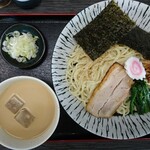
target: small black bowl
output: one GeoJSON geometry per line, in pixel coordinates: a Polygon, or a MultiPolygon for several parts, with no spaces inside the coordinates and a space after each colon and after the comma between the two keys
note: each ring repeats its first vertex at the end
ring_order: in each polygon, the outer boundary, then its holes
{"type": "Polygon", "coordinates": [[[37,6],[41,3],[41,0],[13,0],[14,2],[14,4],[15,2],[17,6],[24,9],[31,9],[37,6]]]}
{"type": "Polygon", "coordinates": [[[4,59],[7,62],[12,65],[19,68],[27,68],[32,67],[37,64],[41,60],[44,55],[45,51],[45,42],[43,37],[41,33],[34,27],[28,24],[24,24],[20,23],[22,24],[15,24],[7,28],[4,32],[1,37],[0,44],[1,53],[4,59]],[[37,38],[36,44],[39,48],[35,58],[31,58],[31,59],[24,62],[19,62],[15,59],[14,59],[6,52],[2,50],[3,45],[3,41],[6,39],[6,35],[11,32],[13,32],[14,31],[18,31],[22,33],[26,33],[29,32],[34,36],[38,36],[38,40],[37,38]]]}

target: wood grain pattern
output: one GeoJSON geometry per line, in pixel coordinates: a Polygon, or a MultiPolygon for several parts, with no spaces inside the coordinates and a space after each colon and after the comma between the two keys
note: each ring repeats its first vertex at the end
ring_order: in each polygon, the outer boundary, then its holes
{"type": "MultiPolygon", "coordinates": [[[[16,4],[12,1],[10,5],[4,8],[0,9],[0,16],[5,16],[5,15],[9,16],[31,15],[74,15],[81,11],[83,9],[89,6],[90,5],[94,4],[94,3],[102,1],[103,0],[42,0],[41,4],[37,7],[33,9],[27,10],[22,9],[16,6],[16,4]]],[[[150,1],[148,0],[138,0],[141,2],[148,4],[150,4],[150,1]]]]}
{"type": "MultiPolygon", "coordinates": [[[[13,76],[20,75],[29,75],[40,78],[53,87],[51,80],[51,71],[50,67],[51,63],[52,53],[55,43],[61,31],[67,23],[72,17],[62,17],[62,15],[68,16],[73,16],[86,7],[102,0],[42,0],[41,5],[31,10],[24,10],[16,6],[13,2],[7,7],[0,10],[0,16],[6,16],[0,18],[0,36],[6,28],[12,24],[20,22],[29,23],[34,25],[39,28],[44,35],[46,39],[47,47],[47,53],[44,59],[40,64],[40,65],[35,68],[28,70],[21,70],[17,68],[13,67],[9,65],[3,60],[0,55],[0,66],[1,70],[0,77],[0,82],[4,80],[13,76]],[[21,19],[23,15],[38,15],[34,19],[32,18],[25,19],[25,18],[21,19]],[[54,15],[54,17],[51,16],[48,22],[43,16],[39,18],[39,15],[54,15]],[[15,21],[13,17],[8,18],[7,16],[19,16],[15,21]],[[42,26],[46,21],[47,25],[42,26]],[[49,31],[45,30],[48,26],[49,31]],[[55,17],[57,14],[57,18],[55,17]]],[[[100,149],[105,150],[109,150],[113,149],[118,150],[122,149],[125,150],[149,150],[150,142],[149,135],[146,136],[137,140],[124,140],[126,141],[118,140],[108,140],[99,137],[90,133],[82,128],[73,121],[61,107],[61,112],[60,121],[58,126],[56,130],[52,136],[50,141],[48,141],[36,149],[39,150],[50,150],[48,149],[57,150],[69,149],[76,150],[85,150],[91,149],[98,150],[100,149]],[[74,125],[70,128],[66,125],[74,125]],[[73,138],[77,141],[68,140],[73,138]],[[85,139],[84,141],[80,139],[85,139]]],[[[139,0],[139,1],[150,5],[150,0],[139,0]]],[[[9,150],[7,149],[0,145],[0,150],[9,150]]]]}
{"type": "MultiPolygon", "coordinates": [[[[81,141],[48,141],[46,142],[42,145],[37,148],[33,149],[36,150],[92,150],[90,149],[97,150],[149,150],[150,145],[150,141],[145,139],[146,140],[135,140],[119,141],[111,140],[103,141],[99,140],[95,141],[96,140],[84,141],[83,140],[81,141]]],[[[0,146],[0,150],[8,150],[8,149],[2,146],[0,146]]]]}

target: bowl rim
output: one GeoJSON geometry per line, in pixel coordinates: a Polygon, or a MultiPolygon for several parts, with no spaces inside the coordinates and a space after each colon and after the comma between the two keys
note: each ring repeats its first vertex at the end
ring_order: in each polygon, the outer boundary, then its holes
{"type": "MultiPolygon", "coordinates": [[[[38,28],[36,27],[35,26],[28,23],[15,23],[11,25],[4,30],[1,35],[0,40],[0,51],[1,55],[5,61],[7,63],[18,68],[23,68],[21,69],[33,67],[34,66],[41,60],[45,53],[46,49],[46,45],[45,40],[42,33],[38,30],[40,29],[36,29],[38,28]],[[26,66],[26,64],[22,66],[16,65],[11,63],[11,61],[7,61],[9,60],[3,55],[3,53],[7,53],[2,50],[2,46],[3,40],[1,40],[5,37],[6,33],[7,32],[11,29],[12,29],[17,26],[21,26],[24,27],[24,26],[32,29],[39,34],[39,37],[41,41],[43,44],[43,48],[41,50],[42,52],[38,59],[33,63],[31,64],[27,64],[26,66]]],[[[9,56],[12,60],[14,58],[12,58],[9,56]]],[[[20,63],[18,62],[17,62],[18,64],[20,63]]],[[[14,60],[15,62],[15,59],[14,60]]]]}
{"type": "Polygon", "coordinates": [[[47,130],[46,130],[38,136],[34,138],[25,140],[22,140],[14,137],[8,134],[1,128],[0,129],[0,144],[5,147],[10,149],[21,150],[32,149],[37,147],[41,145],[49,139],[52,135],[56,129],[58,125],[60,117],[60,107],[58,99],[53,89],[46,83],[40,79],[35,77],[29,76],[14,76],[16,77],[12,77],[5,80],[0,83],[0,90],[2,86],[6,86],[0,91],[0,94],[10,85],[17,81],[27,79],[35,81],[41,84],[46,87],[53,96],[55,98],[53,99],[56,109],[54,116],[54,118],[52,122],[48,128],[47,130]],[[14,140],[12,141],[11,141],[4,138],[10,137],[9,138],[14,140]],[[15,143],[12,142],[16,141],[15,142],[15,143]]]}

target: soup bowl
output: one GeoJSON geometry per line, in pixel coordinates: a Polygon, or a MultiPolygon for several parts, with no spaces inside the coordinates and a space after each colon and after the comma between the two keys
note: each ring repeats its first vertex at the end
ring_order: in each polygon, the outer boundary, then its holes
{"type": "Polygon", "coordinates": [[[4,81],[0,83],[0,140],[0,144],[10,149],[31,149],[35,148],[39,146],[49,139],[55,130],[58,124],[60,113],[60,109],[58,101],[56,96],[53,90],[46,83],[39,79],[34,77],[26,76],[16,76],[18,77],[13,77],[4,81]]]}

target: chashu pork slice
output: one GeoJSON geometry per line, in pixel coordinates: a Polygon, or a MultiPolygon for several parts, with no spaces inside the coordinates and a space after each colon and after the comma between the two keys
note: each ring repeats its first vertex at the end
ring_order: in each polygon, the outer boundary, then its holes
{"type": "Polygon", "coordinates": [[[112,116],[116,111],[118,107],[122,104],[124,100],[126,100],[129,95],[129,92],[133,81],[127,74],[125,70],[122,65],[118,64],[119,63],[114,63],[110,68],[105,76],[101,82],[97,86],[94,90],[92,94],[86,107],[87,111],[93,115],[97,117],[101,117],[108,118],[112,116]]]}

